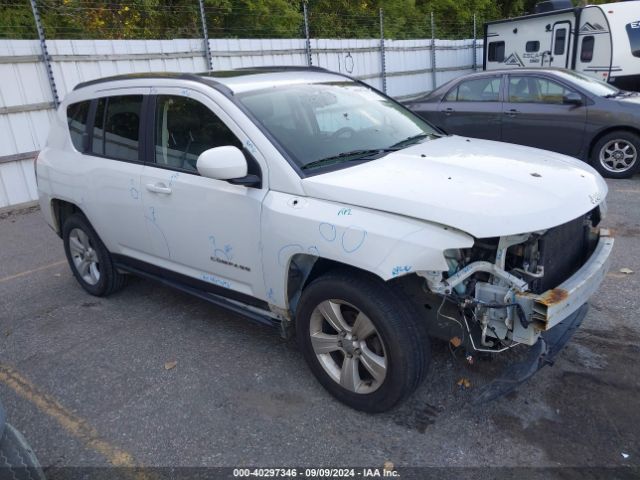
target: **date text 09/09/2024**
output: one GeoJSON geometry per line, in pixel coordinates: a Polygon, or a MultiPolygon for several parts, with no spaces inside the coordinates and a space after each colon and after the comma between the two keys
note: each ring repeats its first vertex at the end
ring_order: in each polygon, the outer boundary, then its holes
{"type": "Polygon", "coordinates": [[[394,468],[392,464],[385,464],[384,468],[307,468],[303,469],[293,468],[242,468],[233,470],[233,478],[251,477],[274,478],[355,478],[394,477],[400,477],[399,473],[394,468]]]}

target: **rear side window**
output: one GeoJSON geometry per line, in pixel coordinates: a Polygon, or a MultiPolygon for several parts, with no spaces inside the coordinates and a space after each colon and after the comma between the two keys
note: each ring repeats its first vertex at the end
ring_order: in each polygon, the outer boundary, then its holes
{"type": "Polygon", "coordinates": [[[499,42],[493,42],[489,43],[488,57],[488,61],[493,62],[503,62],[505,57],[505,44],[504,40],[499,42]]]}
{"type": "Polygon", "coordinates": [[[582,39],[580,58],[581,62],[587,63],[592,61],[593,57],[595,38],[594,36],[587,36],[582,39]]]}
{"type": "Polygon", "coordinates": [[[115,159],[129,161],[139,161],[140,121],[143,95],[128,95],[102,98],[98,100],[94,124],[92,143],[92,149],[93,153],[115,159]]]}
{"type": "Polygon", "coordinates": [[[499,95],[501,80],[499,77],[489,77],[487,78],[475,79],[461,82],[458,86],[451,90],[445,97],[445,101],[460,102],[495,102],[499,101],[499,95]]]}
{"type": "Polygon", "coordinates": [[[199,155],[206,150],[216,147],[225,146],[235,146],[241,149],[242,144],[226,125],[207,107],[196,100],[179,96],[172,96],[158,95],[156,107],[155,146],[155,163],[171,168],[197,172],[196,166],[199,155]]]}
{"type": "Polygon", "coordinates": [[[533,52],[538,52],[540,48],[540,42],[538,41],[528,41],[526,44],[525,48],[526,52],[530,53],[533,52]]]}
{"type": "Polygon", "coordinates": [[[556,31],[554,45],[554,55],[563,55],[565,51],[566,35],[567,32],[566,28],[561,28],[556,31]]]}
{"type": "Polygon", "coordinates": [[[83,139],[85,137],[90,100],[73,104],[72,104],[67,107],[67,121],[71,139],[75,149],[81,152],[85,150],[83,139]]]}

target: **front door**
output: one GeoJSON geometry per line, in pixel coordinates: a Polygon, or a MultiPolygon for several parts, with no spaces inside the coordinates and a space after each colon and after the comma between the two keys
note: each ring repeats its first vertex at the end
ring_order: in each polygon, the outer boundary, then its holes
{"type": "Polygon", "coordinates": [[[542,76],[530,75],[509,75],[507,98],[503,105],[502,141],[554,151],[578,157],[583,147],[584,133],[586,123],[587,107],[583,105],[579,106],[563,103],[564,96],[572,90],[560,83],[542,76]]]}
{"type": "Polygon", "coordinates": [[[153,263],[172,271],[215,286],[257,297],[264,290],[260,254],[260,212],[266,189],[233,185],[225,181],[202,177],[197,173],[196,162],[201,152],[214,147],[232,145],[242,149],[240,138],[244,135],[214,101],[201,93],[182,89],[165,88],[157,90],[157,95],[152,100],[153,119],[149,122],[153,131],[151,147],[153,162],[144,166],[140,185],[144,191],[144,220],[150,236],[149,255],[153,257],[153,263]]]}

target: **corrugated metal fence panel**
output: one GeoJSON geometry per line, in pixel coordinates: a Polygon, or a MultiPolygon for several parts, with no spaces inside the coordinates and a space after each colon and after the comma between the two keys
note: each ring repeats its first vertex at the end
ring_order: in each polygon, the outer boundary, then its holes
{"type": "Polygon", "coordinates": [[[44,65],[40,59],[39,42],[31,40],[1,40],[0,46],[0,113],[0,157],[31,151],[39,150],[45,139],[50,120],[48,108],[52,98],[44,65]],[[31,106],[25,111],[18,110],[25,110],[22,106],[31,106]]]}
{"type": "Polygon", "coordinates": [[[431,71],[431,39],[420,39],[416,40],[385,40],[386,56],[387,92],[390,96],[399,97],[416,95],[433,89],[431,71]]]}
{"type": "Polygon", "coordinates": [[[225,70],[244,67],[278,65],[307,65],[304,39],[211,39],[209,42],[212,56],[213,70],[225,70]]]}
{"type": "Polygon", "coordinates": [[[443,84],[456,77],[473,71],[473,42],[469,40],[436,40],[436,65],[437,69],[436,80],[438,86],[443,84]]]}
{"type": "Polygon", "coordinates": [[[79,83],[101,77],[129,73],[156,71],[173,71],[190,72],[203,71],[207,69],[203,50],[204,46],[203,41],[195,39],[175,39],[173,40],[56,40],[48,41],[49,51],[53,61],[53,70],[61,99],[79,83]]]}
{"type": "Polygon", "coordinates": [[[381,72],[381,58],[379,50],[380,42],[374,39],[311,39],[313,65],[322,67],[334,71],[347,74],[363,80],[375,88],[382,89],[381,72]]]}
{"type": "Polygon", "coordinates": [[[476,61],[478,69],[478,70],[482,70],[483,65],[484,51],[484,44],[483,40],[477,40],[476,45],[476,61]]]}
{"type": "Polygon", "coordinates": [[[33,159],[23,160],[0,164],[0,208],[27,202],[37,200],[37,195],[33,159]]]}

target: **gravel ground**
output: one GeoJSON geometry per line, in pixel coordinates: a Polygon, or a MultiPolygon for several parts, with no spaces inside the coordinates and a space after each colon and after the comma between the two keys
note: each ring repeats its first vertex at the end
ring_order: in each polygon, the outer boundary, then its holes
{"type": "Polygon", "coordinates": [[[454,358],[446,345],[434,343],[432,363],[426,381],[406,403],[389,413],[374,416],[356,412],[333,400],[312,377],[294,343],[281,340],[276,333],[206,303],[147,280],[133,279],[124,291],[105,299],[88,296],[76,283],[66,265],[61,241],[46,225],[37,210],[0,215],[0,394],[11,423],[24,433],[49,476],[55,478],[59,467],[156,466],[330,466],[381,467],[386,460],[399,467],[636,467],[640,466],[638,360],[640,356],[640,328],[637,321],[640,266],[640,184],[637,180],[609,181],[609,214],[604,224],[613,230],[616,240],[611,270],[599,292],[593,298],[587,319],[552,367],[543,369],[515,393],[483,406],[469,404],[475,390],[501,367],[501,360],[468,366],[461,358],[454,358]],[[471,388],[464,390],[456,385],[461,376],[471,379],[471,388]],[[174,368],[165,369],[166,362],[177,362],[174,368]],[[635,273],[619,273],[625,266],[635,273]]]}

